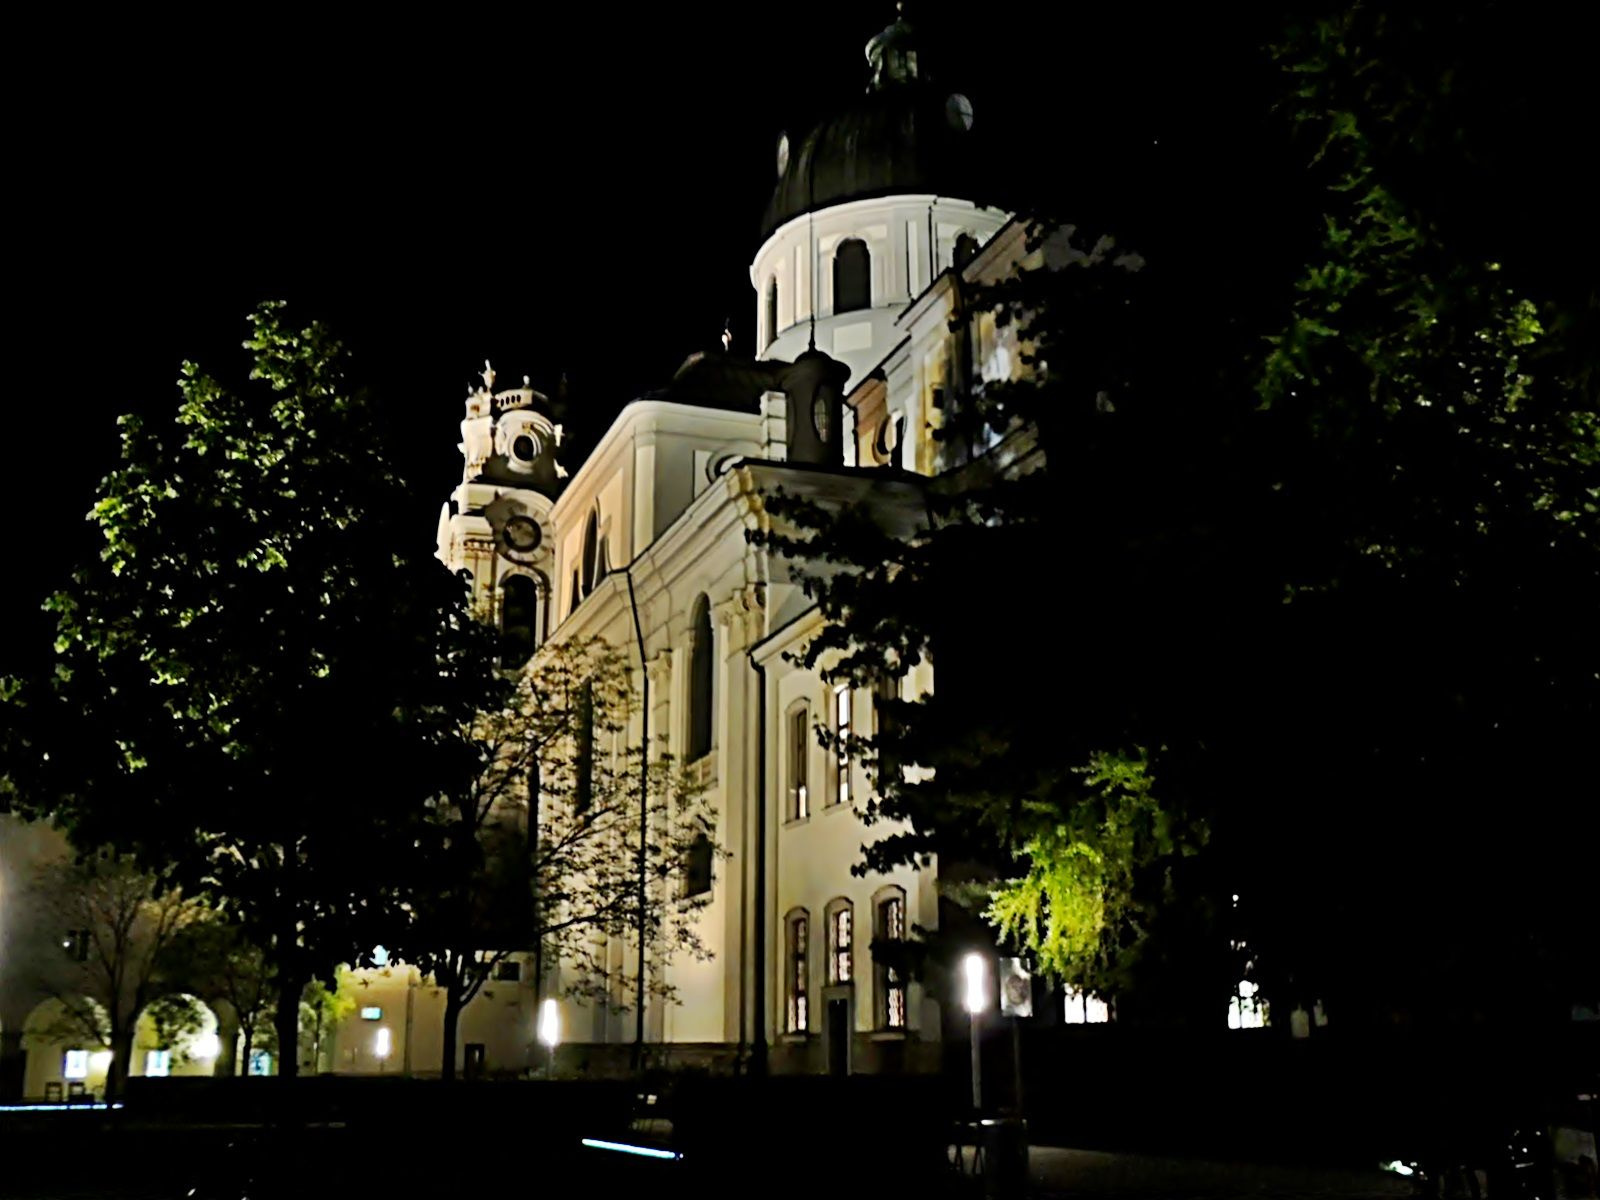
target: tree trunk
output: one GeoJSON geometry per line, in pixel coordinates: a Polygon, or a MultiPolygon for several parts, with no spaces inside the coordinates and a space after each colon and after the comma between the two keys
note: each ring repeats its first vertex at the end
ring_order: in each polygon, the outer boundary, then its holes
{"type": "Polygon", "coordinates": [[[304,985],[304,980],[286,974],[280,978],[277,1005],[274,1021],[278,1045],[278,1074],[281,1078],[292,1079],[299,1075],[299,1004],[304,985]]]}
{"type": "Polygon", "coordinates": [[[104,1100],[109,1103],[122,1098],[131,1060],[134,1030],[130,1028],[125,1029],[113,1024],[110,1036],[111,1044],[111,1059],[107,1071],[104,1100]]]}
{"type": "Polygon", "coordinates": [[[456,1075],[456,1056],[459,1021],[462,1005],[460,997],[461,986],[459,980],[453,980],[447,986],[443,1026],[441,1072],[441,1081],[454,1082],[456,1075]]]}

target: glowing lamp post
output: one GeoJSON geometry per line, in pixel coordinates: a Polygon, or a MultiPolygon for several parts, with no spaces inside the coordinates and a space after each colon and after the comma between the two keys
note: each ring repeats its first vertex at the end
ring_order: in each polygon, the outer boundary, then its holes
{"type": "Polygon", "coordinates": [[[964,1005],[970,1016],[971,1072],[973,1105],[975,1111],[982,1111],[982,1097],[980,1049],[978,1029],[980,1016],[987,1004],[986,961],[982,954],[975,952],[968,954],[964,960],[965,992],[964,1005]]]}
{"type": "Polygon", "coordinates": [[[538,1040],[546,1046],[547,1056],[546,1078],[550,1077],[553,1071],[554,1056],[560,1037],[559,1014],[557,1002],[554,998],[545,998],[542,1002],[539,1013],[537,1029],[538,1040]]]}

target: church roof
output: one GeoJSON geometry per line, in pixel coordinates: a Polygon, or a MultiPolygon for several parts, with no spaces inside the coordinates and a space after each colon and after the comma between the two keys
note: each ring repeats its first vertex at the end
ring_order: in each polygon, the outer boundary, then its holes
{"type": "Polygon", "coordinates": [[[678,369],[667,386],[647,393],[643,398],[741,412],[758,412],[761,394],[770,390],[781,390],[783,377],[790,364],[780,360],[757,360],[718,351],[692,353],[678,369]]]}
{"type": "Polygon", "coordinates": [[[973,109],[964,96],[935,86],[918,63],[916,37],[903,15],[866,44],[872,82],[861,99],[820,122],[790,153],[780,154],[781,174],[762,221],[762,239],[796,216],[848,201],[902,193],[926,193],[984,202],[995,177],[990,164],[981,160],[982,140],[972,134],[973,109]]]}

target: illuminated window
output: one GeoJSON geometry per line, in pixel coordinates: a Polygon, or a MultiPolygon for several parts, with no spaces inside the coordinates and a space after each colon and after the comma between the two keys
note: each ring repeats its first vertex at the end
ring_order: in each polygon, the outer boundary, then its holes
{"type": "Polygon", "coordinates": [[[1064,1010],[1063,1019],[1066,1024],[1086,1024],[1107,1023],[1110,1019],[1109,1005],[1103,1000],[1091,994],[1087,995],[1069,987],[1065,992],[1064,1010]]]}
{"type": "Polygon", "coordinates": [[[360,1009],[360,1018],[365,1021],[378,1021],[382,1019],[383,1011],[381,1006],[367,1006],[360,1009]]]}
{"type": "Polygon", "coordinates": [[[851,732],[851,690],[847,684],[836,687],[834,693],[834,729],[836,736],[834,793],[831,801],[836,804],[848,804],[850,800],[850,756],[848,748],[848,739],[851,732]]]}
{"type": "Polygon", "coordinates": [[[81,1049],[68,1049],[64,1054],[63,1075],[66,1080],[85,1080],[88,1072],[88,1051],[81,1049]]]}
{"type": "Polygon", "coordinates": [[[870,254],[865,242],[852,237],[841,242],[836,251],[833,264],[834,312],[841,313],[870,308],[871,304],[870,274],[871,268],[870,254]]]}
{"type": "Polygon", "coordinates": [[[171,1051],[166,1049],[148,1050],[146,1054],[144,1073],[147,1077],[166,1077],[170,1076],[171,1058],[171,1051]]]}
{"type": "Polygon", "coordinates": [[[810,711],[803,705],[790,712],[788,730],[789,791],[788,815],[790,820],[805,819],[809,814],[808,768],[810,747],[810,711]]]}
{"type": "Polygon", "coordinates": [[[710,892],[713,880],[713,847],[708,837],[703,833],[696,836],[685,855],[683,893],[685,897],[692,897],[710,892]]]}
{"type": "Polygon", "coordinates": [[[1268,1005],[1260,996],[1258,985],[1247,980],[1239,982],[1235,994],[1230,1000],[1228,1015],[1228,1028],[1233,1029],[1251,1029],[1267,1027],[1270,1023],[1268,1005]]]}
{"type": "Polygon", "coordinates": [[[835,901],[829,912],[828,925],[828,981],[834,984],[850,983],[853,978],[853,911],[848,901],[835,901]]]}
{"type": "MultiPolygon", "coordinates": [[[[882,1027],[888,1029],[903,1029],[906,1025],[906,993],[905,982],[897,968],[880,962],[875,967],[878,1003],[878,1018],[882,1027]]],[[[903,890],[896,888],[878,901],[876,907],[876,937],[881,942],[904,942],[906,938],[906,917],[905,896],[903,890]]]]}
{"type": "Polygon", "coordinates": [[[270,1052],[265,1050],[252,1050],[249,1055],[247,1073],[251,1076],[265,1077],[272,1074],[272,1056],[270,1052]]]}
{"type": "Polygon", "coordinates": [[[688,746],[687,759],[692,763],[709,753],[713,745],[713,693],[714,671],[713,647],[709,600],[702,594],[695,603],[691,625],[691,644],[688,746]]]}
{"type": "Polygon", "coordinates": [[[808,953],[809,931],[809,915],[803,908],[790,915],[787,924],[787,961],[786,976],[788,983],[787,1018],[786,1029],[792,1033],[807,1032],[809,1022],[808,993],[809,960],[808,953]]]}
{"type": "Polygon", "coordinates": [[[765,296],[766,334],[766,344],[770,345],[777,337],[779,320],[778,309],[779,296],[776,276],[769,278],[765,296]]]}

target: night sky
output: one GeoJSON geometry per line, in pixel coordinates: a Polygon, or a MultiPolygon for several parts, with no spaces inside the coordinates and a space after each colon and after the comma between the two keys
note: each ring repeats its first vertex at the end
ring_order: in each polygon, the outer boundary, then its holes
{"type": "MultiPolygon", "coordinates": [[[[752,351],[754,305],[747,275],[783,129],[797,142],[815,120],[865,89],[864,42],[894,16],[889,2],[735,6],[542,6],[505,19],[378,10],[366,20],[256,15],[254,28],[126,9],[35,33],[38,58],[15,63],[31,99],[12,113],[9,275],[13,316],[10,405],[0,443],[0,484],[14,531],[0,622],[0,670],[15,670],[47,654],[50,627],[38,604],[94,542],[82,518],[115,454],[118,412],[171,413],[178,362],[190,356],[227,379],[243,369],[244,316],[259,299],[286,298],[294,313],[330,320],[405,431],[401,468],[417,490],[418,538],[431,542],[437,508],[460,475],[455,443],[466,385],[489,356],[506,383],[526,374],[548,392],[567,374],[575,448],[592,445],[624,402],[665,380],[690,351],[712,348],[730,316],[737,350],[752,351]]],[[[974,101],[975,129],[1042,189],[1126,219],[1141,245],[1201,245],[1226,237],[1221,214],[1267,245],[1300,232],[1273,227],[1282,191],[1296,186],[1286,137],[1267,111],[1260,40],[1272,19],[1226,6],[1127,6],[1096,16],[1053,3],[914,8],[927,70],[974,101]]]]}

